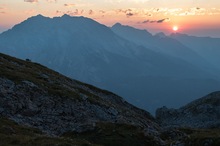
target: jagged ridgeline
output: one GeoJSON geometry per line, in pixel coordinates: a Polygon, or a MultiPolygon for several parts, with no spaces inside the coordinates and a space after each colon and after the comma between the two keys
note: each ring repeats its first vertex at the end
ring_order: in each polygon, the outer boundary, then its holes
{"type": "Polygon", "coordinates": [[[0,112],[1,134],[3,139],[9,139],[7,140],[1,140],[0,145],[40,145],[55,144],[80,145],[84,144],[88,145],[92,145],[91,143],[103,145],[159,145],[161,141],[159,137],[159,127],[152,116],[147,112],[139,109],[126,102],[120,97],[112,93],[78,81],[70,79],[39,64],[33,63],[29,60],[25,61],[19,60],[15,58],[0,54],[0,112]],[[59,136],[58,138],[50,137],[51,136],[59,136]],[[29,127],[20,126],[18,125],[25,125],[29,127]]]}

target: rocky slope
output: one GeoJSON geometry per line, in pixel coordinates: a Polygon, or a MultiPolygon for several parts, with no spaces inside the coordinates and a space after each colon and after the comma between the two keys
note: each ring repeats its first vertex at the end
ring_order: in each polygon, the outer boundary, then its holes
{"type": "MultiPolygon", "coordinates": [[[[135,131],[143,135],[141,139],[143,144],[152,143],[157,144],[161,142],[159,139],[159,127],[152,116],[147,112],[137,108],[131,105],[116,95],[107,91],[101,90],[90,85],[85,84],[75,80],[70,79],[40,65],[29,61],[23,61],[1,54],[0,55],[0,113],[1,117],[5,117],[14,121],[22,125],[27,125],[38,129],[50,135],[60,136],[66,133],[82,133],[90,131],[96,131],[94,133],[101,133],[101,131],[109,131],[109,129],[105,130],[107,127],[124,127],[121,131],[132,130],[135,138],[135,131]]],[[[111,131],[115,128],[112,128],[111,131]]]]}
{"type": "MultiPolygon", "coordinates": [[[[172,123],[164,123],[169,116],[166,112],[158,112],[157,117],[163,125],[168,124],[172,126],[165,126],[165,128],[161,128],[153,117],[147,112],[137,108],[131,105],[116,95],[107,91],[99,89],[93,86],[70,79],[40,65],[32,62],[19,60],[15,58],[0,54],[0,145],[17,146],[31,146],[36,145],[49,146],[47,145],[66,146],[113,146],[117,145],[124,146],[143,146],[150,145],[154,146],[161,145],[198,145],[215,146],[219,145],[220,133],[219,129],[210,129],[174,128],[172,123]]],[[[200,121],[202,116],[219,117],[219,97],[220,93],[216,92],[211,94],[184,107],[180,110],[188,109],[188,112],[193,109],[195,118],[193,119],[191,113],[190,115],[193,123],[198,117],[200,121]],[[210,106],[203,105],[205,104],[212,105],[215,109],[210,110],[210,106]],[[203,116],[200,112],[202,108],[204,112],[203,116]],[[208,110],[210,114],[206,116],[208,110]]]]}
{"type": "Polygon", "coordinates": [[[178,109],[169,109],[165,107],[163,107],[159,109],[157,109],[156,113],[156,117],[160,122],[162,126],[169,127],[180,127],[201,128],[220,128],[220,91],[216,92],[214,92],[206,96],[196,100],[178,109]]]}

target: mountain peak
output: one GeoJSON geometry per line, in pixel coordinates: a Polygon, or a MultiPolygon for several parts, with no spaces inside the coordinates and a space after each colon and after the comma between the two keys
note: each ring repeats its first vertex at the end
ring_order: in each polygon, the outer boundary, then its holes
{"type": "Polygon", "coordinates": [[[38,14],[38,15],[30,17],[31,18],[36,18],[34,19],[38,18],[40,19],[43,18],[47,18],[41,14],[38,14]]]}
{"type": "MultiPolygon", "coordinates": [[[[28,20],[40,20],[49,18],[50,17],[46,17],[40,14],[39,14],[35,16],[33,16],[27,19],[28,20]]],[[[25,22],[25,21],[24,20],[24,22],[25,22]]]]}
{"type": "Polygon", "coordinates": [[[120,23],[116,23],[111,27],[119,27],[123,25],[120,23]]]}
{"type": "Polygon", "coordinates": [[[160,32],[154,35],[157,37],[158,37],[162,38],[167,37],[163,32],[160,32]]]}
{"type": "Polygon", "coordinates": [[[188,37],[190,35],[179,33],[171,33],[170,35],[171,37],[176,36],[184,36],[188,37]]]}
{"type": "MultiPolygon", "coordinates": [[[[145,29],[143,30],[138,29],[131,26],[125,25],[119,24],[121,23],[115,23],[117,24],[113,25],[111,29],[118,35],[123,37],[124,35],[122,34],[128,33],[131,35],[135,33],[136,33],[140,36],[145,37],[149,38],[147,37],[152,37],[152,34],[150,33],[146,30],[145,29]]],[[[126,34],[127,37],[128,34],[126,34]]]]}
{"type": "Polygon", "coordinates": [[[63,14],[65,15],[61,16],[61,18],[70,18],[71,16],[67,14],[63,14]]]}
{"type": "Polygon", "coordinates": [[[43,14],[39,14],[34,17],[46,17],[42,15],[43,14]]]}

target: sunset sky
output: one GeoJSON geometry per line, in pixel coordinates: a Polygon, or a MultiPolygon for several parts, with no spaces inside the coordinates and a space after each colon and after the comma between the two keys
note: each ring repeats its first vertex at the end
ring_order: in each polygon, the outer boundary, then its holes
{"type": "Polygon", "coordinates": [[[186,33],[199,36],[205,36],[220,37],[220,0],[0,0],[0,32],[4,31],[21,22],[25,20],[29,17],[41,14],[48,17],[61,16],[64,14],[68,14],[72,16],[83,16],[91,18],[99,22],[108,26],[111,26],[117,22],[127,25],[133,26],[137,28],[146,29],[153,33],[163,31],[168,34],[173,32],[173,26],[178,26],[181,33],[186,33]]]}

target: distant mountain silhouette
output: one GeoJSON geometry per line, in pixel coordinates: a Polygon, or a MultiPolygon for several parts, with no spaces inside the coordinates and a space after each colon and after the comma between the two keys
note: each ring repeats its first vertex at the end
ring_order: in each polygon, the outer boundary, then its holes
{"type": "MultiPolygon", "coordinates": [[[[185,45],[189,43],[191,39],[188,40],[188,42],[180,43],[182,42],[172,37],[166,36],[163,32],[159,33],[154,36],[150,34],[147,30],[142,30],[134,28],[129,26],[125,26],[118,23],[114,25],[113,25],[111,29],[118,35],[126,39],[139,45],[141,45],[154,51],[162,53],[173,56],[173,57],[177,57],[197,66],[198,66],[218,76],[219,75],[215,73],[218,71],[219,72],[213,64],[204,58],[203,59],[204,56],[196,50],[192,49],[189,45],[185,45]]],[[[217,46],[214,44],[210,45],[213,46],[217,46]]]]}
{"type": "Polygon", "coordinates": [[[211,63],[217,68],[220,69],[220,64],[219,66],[220,60],[220,42],[220,38],[203,37],[199,37],[191,36],[185,34],[175,33],[176,34],[171,34],[170,38],[171,37],[186,45],[186,46],[190,48],[205,59],[211,63]]]}
{"type": "Polygon", "coordinates": [[[83,17],[71,17],[67,15],[60,17],[49,18],[39,15],[30,18],[8,30],[0,35],[0,51],[7,54],[24,59],[29,59],[34,62],[38,62],[63,74],[81,81],[89,83],[104,89],[112,91],[122,96],[131,103],[139,107],[146,109],[152,113],[158,107],[165,105],[173,107],[177,107],[198,97],[218,89],[220,87],[220,83],[217,76],[213,74],[214,71],[203,68],[196,63],[196,61],[205,62],[199,55],[179,42],[174,39],[166,37],[161,40],[161,36],[153,36],[146,31],[138,31],[142,41],[148,38],[153,41],[157,41],[165,47],[151,46],[153,42],[149,41],[149,46],[141,45],[135,42],[122,37],[115,33],[109,28],[91,19],[83,17]],[[184,60],[181,54],[193,60],[193,55],[195,58],[194,62],[184,60]],[[170,50],[167,52],[158,50],[170,50]]]}

